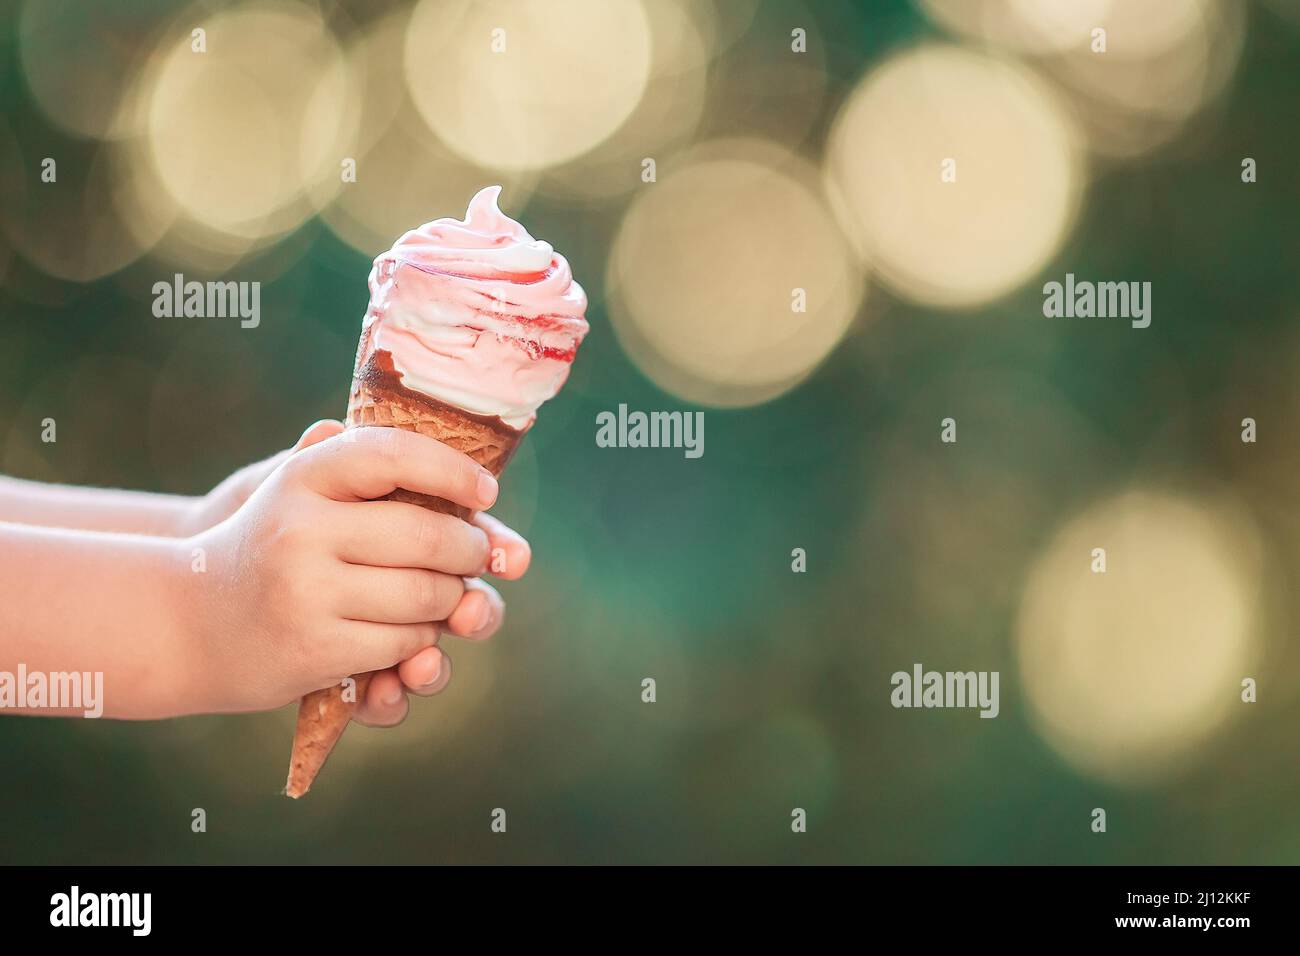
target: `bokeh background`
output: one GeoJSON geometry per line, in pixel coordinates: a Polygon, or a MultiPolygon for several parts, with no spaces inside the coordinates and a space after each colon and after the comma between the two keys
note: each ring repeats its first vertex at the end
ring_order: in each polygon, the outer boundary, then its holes
{"type": "Polygon", "coordinates": [[[0,471],[25,478],[200,494],[236,467],[288,445],[312,419],[343,414],[370,259],[408,227],[462,210],[479,186],[502,183],[504,209],[566,254],[591,297],[591,330],[564,394],[547,406],[505,481],[499,514],[529,536],[537,559],[526,581],[504,586],[509,623],[485,646],[449,641],[456,678],[396,731],[351,730],[308,800],[281,799],[294,712],[139,723],[0,718],[2,862],[872,862],[1297,863],[1300,854],[1300,660],[1296,569],[1300,551],[1300,176],[1300,4],[1292,0],[891,0],[622,0],[196,3],[11,0],[0,7],[0,471]],[[891,709],[889,676],[918,662],[934,670],[999,670],[1002,714],[891,709]],[[705,454],[595,447],[595,415],[618,407],[705,410],[705,454]],[[154,318],[151,287],[174,275],[262,282],[262,321],[154,318]],[[1042,283],[1079,279],[1152,282],[1152,324],[1042,317],[1042,283]],[[1090,573],[1092,547],[1108,549],[1108,574],[1090,573]],[[1108,833],[1090,832],[1092,808],[1108,810],[1108,833]],[[58,443],[39,441],[43,418],[58,420],[58,443]],[[508,834],[488,830],[495,807],[508,811],[508,834]],[[943,418],[957,420],[957,444],[939,442],[943,418]],[[808,833],[790,832],[794,807],[808,811],[808,833]],[[1258,421],[1258,442],[1241,442],[1242,418],[1258,421]],[[1240,701],[1245,677],[1258,680],[1258,703],[1240,701]],[[208,811],[207,833],[190,832],[194,807],[208,811]],[[657,680],[657,703],[641,702],[642,678],[657,680]],[[941,182],[943,159],[956,158],[957,182],[941,182]],[[57,182],[40,181],[44,158],[56,159],[57,182]],[[1257,161],[1258,182],[1242,183],[1244,158],[1257,161]],[[807,572],[792,572],[792,549],[806,549],[807,572]]]}

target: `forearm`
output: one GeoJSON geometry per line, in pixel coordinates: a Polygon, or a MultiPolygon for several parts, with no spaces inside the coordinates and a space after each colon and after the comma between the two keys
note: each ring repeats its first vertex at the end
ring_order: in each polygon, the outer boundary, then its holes
{"type": "MultiPolygon", "coordinates": [[[[8,677],[11,690],[21,667],[29,674],[103,673],[103,716],[146,719],[192,712],[190,695],[198,668],[186,604],[191,569],[189,549],[183,541],[127,535],[69,531],[0,523],[0,682],[8,677]]],[[[19,712],[80,715],[84,709],[50,710],[47,703],[36,707],[19,708],[19,712]]],[[[16,701],[8,701],[0,714],[10,712],[16,701]]]]}
{"type": "Polygon", "coordinates": [[[174,536],[188,532],[186,524],[196,507],[194,498],[141,492],[47,484],[0,476],[0,520],[26,525],[99,531],[174,536]]]}

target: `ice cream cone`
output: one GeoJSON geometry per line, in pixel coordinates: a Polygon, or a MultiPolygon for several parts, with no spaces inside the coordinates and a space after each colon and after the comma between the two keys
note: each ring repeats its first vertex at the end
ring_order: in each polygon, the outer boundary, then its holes
{"type": "MultiPolygon", "coordinates": [[[[500,422],[473,415],[404,388],[393,367],[391,355],[383,350],[367,354],[363,337],[362,366],[356,371],[347,417],[347,427],[396,427],[426,435],[462,452],[499,477],[525,433],[500,422]]],[[[343,685],[327,687],[304,696],[300,705],[285,793],[295,799],[307,793],[331,751],[350,723],[353,712],[363,699],[371,674],[357,675],[354,702],[344,701],[343,685]]],[[[473,512],[444,499],[399,489],[384,497],[414,503],[429,509],[468,520],[473,512]]]]}
{"type": "MultiPolygon", "coordinates": [[[[583,316],[587,300],[563,258],[500,212],[496,204],[499,187],[488,187],[472,199],[465,221],[436,220],[402,236],[391,250],[376,258],[370,278],[371,300],[359,344],[348,411],[347,427],[396,427],[430,436],[467,455],[498,477],[533,423],[538,406],[558,393],[588,326],[583,316]]],[[[364,697],[371,674],[357,675],[356,702],[344,702],[342,686],[314,691],[301,701],[286,793],[295,799],[306,793],[364,697]]],[[[469,521],[473,512],[444,499],[399,489],[386,496],[469,521]]]]}
{"type": "Polygon", "coordinates": [[[288,778],[285,791],[288,796],[297,799],[306,793],[347,725],[358,702],[364,699],[371,675],[366,674],[355,677],[355,692],[351,702],[345,700],[342,686],[330,687],[315,691],[303,697],[300,704],[288,778]]]}

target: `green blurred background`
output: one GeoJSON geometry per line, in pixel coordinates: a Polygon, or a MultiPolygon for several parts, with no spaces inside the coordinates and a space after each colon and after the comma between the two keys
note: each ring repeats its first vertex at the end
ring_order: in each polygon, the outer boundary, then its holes
{"type": "Polygon", "coordinates": [[[503,209],[567,256],[589,295],[591,329],[564,393],[545,408],[504,482],[498,514],[530,537],[536,560],[525,581],[504,585],[508,623],[487,645],[447,641],[456,677],[396,730],[351,729],[307,800],[281,798],[294,712],[139,723],[0,718],[0,863],[465,862],[1294,863],[1300,860],[1300,662],[1295,637],[1300,401],[1299,3],[1201,0],[1038,2],[488,2],[118,3],[17,0],[0,4],[0,471],[23,478],[201,494],[237,467],[288,445],[315,418],[343,416],[370,260],[407,227],[462,211],[475,189],[500,181],[503,209]],[[596,415],[621,403],[640,410],[705,410],[705,454],[595,447],[596,415]],[[1001,672],[1001,715],[890,707],[891,673],[926,668],[1001,672]],[[174,275],[262,282],[262,321],[154,318],[151,286],[174,275]],[[1043,318],[1041,286],[1065,276],[1153,283],[1152,322],[1043,318]],[[1091,547],[1108,548],[1108,574],[1091,574],[1091,547]],[[1107,809],[1108,833],[1090,832],[1094,807],[1107,809]],[[792,809],[808,811],[808,833],[791,833],[792,809]],[[44,417],[57,419],[58,442],[39,441],[44,417]],[[1240,701],[1245,677],[1258,681],[1258,703],[1240,701]],[[958,442],[939,441],[945,417],[957,420],[958,442]],[[508,812],[506,835],[488,828],[496,807],[508,812]],[[1257,420],[1258,442],[1240,441],[1244,417],[1257,420]],[[57,182],[41,182],[43,158],[57,160],[57,182]],[[207,833],[190,832],[196,807],[207,810],[207,833]],[[1257,161],[1258,182],[1242,182],[1243,158],[1257,161]],[[792,572],[792,549],[806,549],[807,572],[792,572]]]}

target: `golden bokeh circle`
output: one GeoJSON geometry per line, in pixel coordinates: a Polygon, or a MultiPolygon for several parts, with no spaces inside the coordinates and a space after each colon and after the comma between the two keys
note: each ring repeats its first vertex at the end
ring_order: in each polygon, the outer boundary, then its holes
{"type": "Polygon", "coordinates": [[[1058,532],[1030,570],[1020,608],[1016,635],[1023,689],[1040,735],[1070,763],[1087,772],[1115,782],[1140,784],[1162,778],[1185,761],[1241,706],[1241,683],[1259,658],[1258,584],[1263,552],[1249,517],[1230,504],[1139,489],[1095,505],[1058,532]],[[1096,548],[1105,548],[1105,572],[1095,572],[1096,548]]]}
{"type": "Polygon", "coordinates": [[[609,311],[621,344],[642,370],[667,391],[703,405],[746,406],[770,400],[803,380],[841,340],[852,320],[865,291],[862,276],[832,217],[814,188],[815,174],[807,165],[769,144],[741,142],[723,149],[710,149],[657,182],[644,185],[620,226],[609,261],[607,277],[613,296],[609,311]]]}
{"type": "Polygon", "coordinates": [[[150,154],[160,184],[189,216],[211,228],[242,237],[261,238],[284,233],[298,225],[315,210],[306,193],[324,183],[341,183],[341,160],[351,153],[358,109],[348,107],[348,97],[357,95],[348,82],[350,74],[341,50],[319,15],[304,7],[269,3],[220,13],[205,23],[207,52],[194,52],[189,36],[168,36],[156,68],[148,71],[147,120],[150,154]]]}
{"type": "Polygon", "coordinates": [[[508,169],[540,169],[570,160],[597,145],[615,131],[635,109],[646,88],[651,68],[651,34],[649,20],[640,0],[553,0],[545,4],[521,4],[490,0],[423,0],[412,13],[405,46],[405,70],[410,95],[427,125],[452,149],[471,162],[508,169]]]}
{"type": "Polygon", "coordinates": [[[589,202],[631,191],[643,181],[646,158],[664,166],[676,152],[690,144],[703,116],[709,77],[710,48],[695,13],[706,8],[666,0],[646,6],[652,39],[652,62],[645,93],[625,120],[613,134],[575,160],[549,169],[538,190],[568,199],[589,202]]]}
{"type": "Polygon", "coordinates": [[[895,292],[913,301],[941,307],[968,307],[991,301],[1015,289],[1040,270],[1058,248],[1075,219],[1085,178],[1076,135],[1067,111],[1033,74],[1016,64],[951,46],[923,45],[893,56],[866,76],[843,105],[832,130],[826,158],[827,185],[846,228],[863,256],[895,292]]]}
{"type": "Polygon", "coordinates": [[[1236,70],[1244,46],[1246,5],[1218,0],[1165,0],[1155,3],[1117,4],[1106,22],[1110,31],[1107,53],[1098,55],[1085,46],[1044,60],[1040,63],[1072,100],[1093,152],[1123,160],[1146,154],[1175,139],[1195,115],[1220,94],[1236,70]]]}

